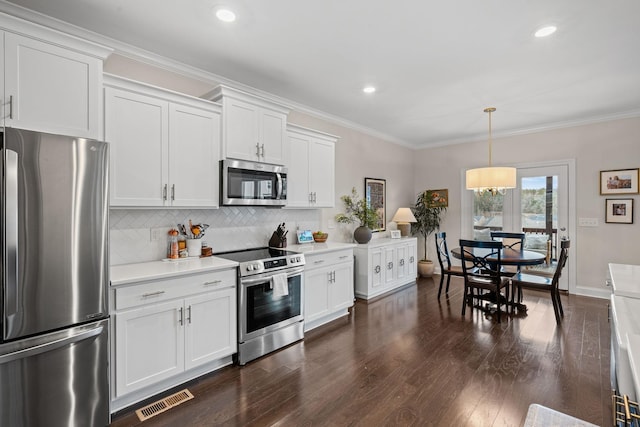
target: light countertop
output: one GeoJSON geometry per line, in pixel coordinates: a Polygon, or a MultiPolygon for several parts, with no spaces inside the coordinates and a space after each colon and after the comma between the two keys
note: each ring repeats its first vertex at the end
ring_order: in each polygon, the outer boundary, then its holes
{"type": "Polygon", "coordinates": [[[198,273],[238,267],[237,262],[213,256],[204,258],[188,258],[175,261],[154,261],[141,263],[117,265],[110,268],[111,282],[111,286],[116,286],[146,280],[160,279],[188,274],[198,273]]]}
{"type": "Polygon", "coordinates": [[[624,296],[634,298],[640,298],[640,265],[635,265],[619,264],[609,263],[609,269],[614,295],[624,296]]]}
{"type": "Polygon", "coordinates": [[[307,254],[320,254],[318,253],[337,251],[343,249],[347,249],[354,248],[358,245],[354,243],[326,242],[324,243],[317,243],[313,242],[315,243],[297,244],[291,245],[285,248],[284,249],[300,253],[307,254]]]}

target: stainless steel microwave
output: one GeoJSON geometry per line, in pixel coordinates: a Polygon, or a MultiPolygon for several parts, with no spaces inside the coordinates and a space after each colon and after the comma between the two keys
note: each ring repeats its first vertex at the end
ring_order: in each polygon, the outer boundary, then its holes
{"type": "Polygon", "coordinates": [[[287,190],[287,170],[285,166],[229,159],[221,160],[221,204],[225,206],[246,206],[250,205],[261,206],[285,206],[287,190]]]}

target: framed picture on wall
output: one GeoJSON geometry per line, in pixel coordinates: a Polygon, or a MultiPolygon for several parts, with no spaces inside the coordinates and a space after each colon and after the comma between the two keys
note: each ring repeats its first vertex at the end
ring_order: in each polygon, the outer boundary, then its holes
{"type": "Polygon", "coordinates": [[[368,206],[373,207],[378,214],[378,223],[376,228],[372,229],[372,232],[385,231],[386,227],[386,179],[369,178],[365,178],[365,198],[368,206]]]}
{"type": "Polygon", "coordinates": [[[639,179],[639,168],[634,169],[600,171],[600,195],[619,194],[637,194],[639,191],[638,183],[639,179]]]}
{"type": "Polygon", "coordinates": [[[606,210],[605,223],[633,224],[633,199],[606,199],[606,210]]]}

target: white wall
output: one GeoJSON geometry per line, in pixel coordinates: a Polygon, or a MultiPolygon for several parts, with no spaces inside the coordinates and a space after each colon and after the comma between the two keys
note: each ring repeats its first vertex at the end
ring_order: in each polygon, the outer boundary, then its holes
{"type": "MultiPolygon", "coordinates": [[[[599,171],[605,170],[640,168],[640,118],[632,118],[509,137],[493,139],[493,164],[497,166],[510,164],[539,162],[562,159],[576,159],[576,217],[599,218],[599,227],[577,227],[577,236],[570,236],[572,240],[571,255],[577,264],[577,286],[588,294],[602,294],[606,293],[607,266],[609,262],[640,264],[640,250],[637,245],[640,240],[640,228],[637,211],[633,224],[605,224],[605,196],[599,195],[599,171]]],[[[442,226],[450,242],[455,242],[460,238],[461,208],[462,174],[463,169],[487,166],[487,141],[481,141],[417,151],[414,156],[415,184],[414,193],[429,188],[449,188],[450,203],[446,218],[442,226]]],[[[634,199],[634,209],[640,209],[640,197],[636,195],[623,195],[617,197],[634,199]]]]}

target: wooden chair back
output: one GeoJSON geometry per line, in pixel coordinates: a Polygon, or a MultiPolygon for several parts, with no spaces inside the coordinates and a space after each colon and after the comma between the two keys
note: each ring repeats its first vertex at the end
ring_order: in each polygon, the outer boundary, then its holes
{"type": "Polygon", "coordinates": [[[552,288],[557,289],[559,281],[562,271],[566,264],[568,257],[568,251],[570,247],[570,240],[566,239],[565,240],[561,240],[560,244],[561,248],[559,257],[554,274],[552,281],[552,288]]]}
{"type": "Polygon", "coordinates": [[[438,259],[441,271],[447,270],[451,270],[451,262],[446,240],[446,232],[439,232],[435,234],[435,239],[438,259]]]}
{"type": "Polygon", "coordinates": [[[510,232],[496,231],[492,231],[490,234],[492,240],[497,241],[501,241],[504,247],[507,247],[516,250],[521,250],[524,248],[525,232],[510,232]]]}
{"type": "Polygon", "coordinates": [[[483,284],[499,286],[502,279],[500,262],[501,256],[502,242],[494,241],[485,241],[467,240],[461,239],[459,243],[463,262],[462,263],[463,271],[466,282],[483,284]],[[475,251],[475,249],[486,249],[483,251],[475,251]],[[487,260],[491,257],[492,261],[487,260]]]}

